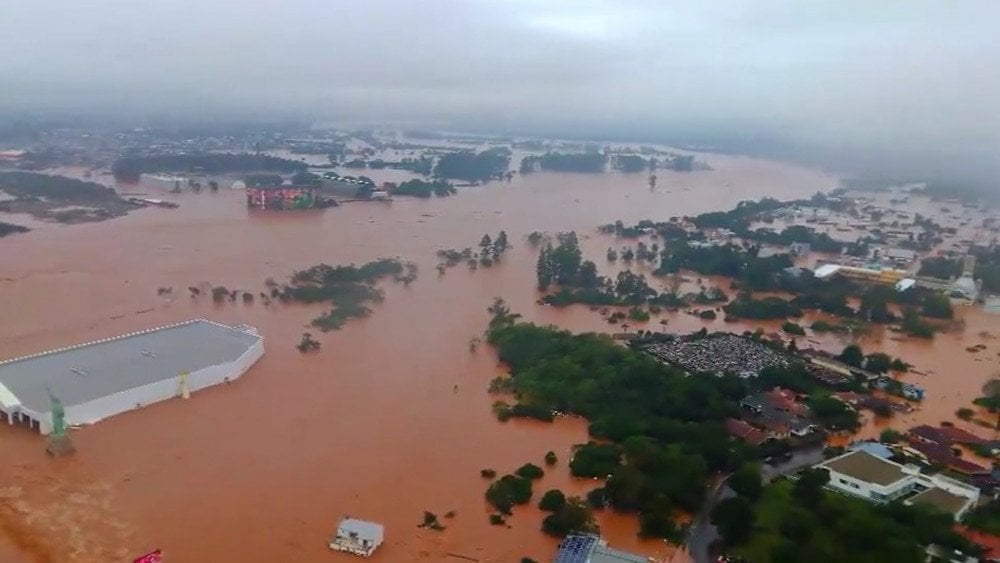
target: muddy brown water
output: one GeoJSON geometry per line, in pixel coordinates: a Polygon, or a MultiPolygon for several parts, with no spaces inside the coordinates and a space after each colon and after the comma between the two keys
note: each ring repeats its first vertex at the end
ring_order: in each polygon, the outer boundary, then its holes
{"type": "MultiPolygon", "coordinates": [[[[519,507],[507,527],[490,526],[480,469],[490,467],[502,474],[554,450],[561,460],[535,487],[536,500],[549,487],[583,495],[595,482],[570,478],[566,465],[572,444],[587,440],[585,421],[563,418],[552,424],[494,420],[485,386],[503,370],[487,345],[470,354],[469,341],[484,331],[490,299],[501,295],[525,318],[574,330],[616,330],[585,306],[557,309],[535,305],[534,252],[522,240],[529,232],[577,230],[586,253],[601,265],[610,239],[596,234],[597,224],[729,209],[741,199],[801,197],[836,186],[836,179],[810,170],[740,157],[710,156],[714,171],[689,174],[660,173],[660,187],[650,191],[644,175],[537,174],[507,183],[464,189],[452,198],[351,204],[315,213],[261,213],[245,210],[242,191],[155,196],[177,200],[180,209],[143,209],[110,222],[71,226],[41,225],[33,232],[0,240],[0,298],[5,312],[0,328],[0,357],[7,358],[197,317],[257,326],[265,338],[266,354],[244,377],[233,383],[115,417],[72,433],[79,453],[72,459],[47,460],[42,439],[22,429],[0,428],[0,447],[13,462],[0,464],[0,517],[19,526],[0,526],[9,536],[0,551],[15,549],[27,560],[118,561],[160,547],[169,561],[351,561],[354,557],[331,553],[325,544],[339,518],[350,515],[386,525],[386,542],[372,559],[389,562],[449,560],[451,553],[491,562],[552,558],[557,542],[539,532],[542,515],[535,507],[519,507]],[[208,298],[190,299],[186,287],[202,282],[260,292],[265,278],[285,279],[293,270],[319,263],[357,263],[394,255],[419,264],[420,276],[410,287],[387,284],[385,299],[369,318],[350,321],[343,330],[319,335],[322,351],[302,356],[293,347],[321,307],[214,304],[208,298]],[[515,245],[499,266],[471,273],[461,266],[437,276],[435,250],[476,245],[483,233],[495,234],[504,228],[515,245]],[[442,533],[417,528],[424,510],[456,513],[442,533]],[[173,287],[173,298],[158,297],[159,287],[173,287]]],[[[969,312],[965,335],[946,335],[926,344],[880,337],[879,344],[927,371],[928,404],[912,420],[948,419],[959,403],[970,399],[993,368],[976,356],[995,358],[997,344],[974,357],[962,351],[969,338],[996,320],[969,312]]],[[[663,542],[638,540],[633,517],[600,513],[602,534],[614,545],[666,560],[685,558],[663,542]]],[[[670,316],[668,330],[686,332],[707,324],[681,312],[670,316]]],[[[758,325],[725,325],[721,319],[707,326],[740,330],[758,325]]],[[[830,337],[822,342],[832,349],[841,344],[830,337]]]]}

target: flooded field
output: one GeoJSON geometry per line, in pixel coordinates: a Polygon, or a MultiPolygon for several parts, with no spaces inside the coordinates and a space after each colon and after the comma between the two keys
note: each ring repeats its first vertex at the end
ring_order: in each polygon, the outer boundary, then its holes
{"type": "MultiPolygon", "coordinates": [[[[530,231],[578,231],[584,251],[599,264],[612,240],[595,232],[599,224],[728,209],[742,199],[803,197],[836,187],[836,179],[810,170],[745,158],[707,155],[714,171],[685,174],[659,172],[659,186],[651,191],[643,174],[574,175],[542,173],[476,188],[462,188],[456,197],[349,204],[324,211],[248,212],[242,191],[151,195],[178,202],[180,209],[143,209],[113,221],[75,226],[40,224],[33,232],[0,240],[0,295],[6,322],[0,323],[0,359],[197,317],[256,326],[265,338],[266,356],[238,382],[119,416],[72,433],[79,453],[72,459],[47,460],[42,438],[25,430],[0,428],[0,448],[18,462],[0,466],[0,525],[12,541],[0,540],[0,559],[14,548],[28,560],[102,563],[162,548],[168,561],[351,561],[353,556],[330,553],[325,544],[338,519],[346,515],[383,522],[388,538],[373,560],[386,562],[455,560],[455,554],[487,563],[550,558],[557,542],[540,533],[541,513],[534,507],[517,508],[508,528],[489,525],[480,468],[493,468],[502,474],[554,450],[561,460],[535,487],[536,498],[551,487],[582,495],[594,482],[571,479],[565,465],[572,445],[586,440],[586,424],[579,420],[497,422],[491,413],[487,382],[503,371],[488,346],[470,353],[469,341],[485,329],[489,300],[502,295],[525,318],[578,331],[615,329],[586,307],[557,309],[535,305],[535,252],[522,241],[530,231]],[[320,263],[343,264],[395,256],[418,263],[421,273],[411,286],[385,285],[386,298],[368,319],[353,320],[341,331],[318,335],[322,351],[305,357],[293,348],[320,307],[230,303],[215,305],[209,297],[189,298],[187,287],[203,282],[260,292],[268,276],[280,281],[294,270],[320,263]],[[435,270],[437,249],[475,246],[483,234],[504,229],[515,246],[498,266],[473,272],[457,266],[440,277],[435,270]],[[417,528],[423,511],[456,513],[442,533],[417,528]],[[173,288],[172,296],[158,296],[158,288],[173,288]]],[[[901,357],[929,375],[915,377],[929,392],[924,407],[904,420],[937,423],[968,402],[996,368],[997,342],[976,335],[996,328],[997,318],[968,310],[963,334],[940,334],[933,342],[898,341],[890,334],[869,334],[862,343],[901,357]],[[988,349],[973,355],[963,349],[982,340],[988,349]]],[[[601,531],[612,545],[668,560],[676,554],[665,543],[639,541],[633,518],[600,513],[601,531]]],[[[699,328],[745,330],[759,325],[708,323],[680,312],[670,316],[667,330],[685,332],[699,328]]],[[[836,351],[844,345],[830,336],[820,344],[836,351]]]]}

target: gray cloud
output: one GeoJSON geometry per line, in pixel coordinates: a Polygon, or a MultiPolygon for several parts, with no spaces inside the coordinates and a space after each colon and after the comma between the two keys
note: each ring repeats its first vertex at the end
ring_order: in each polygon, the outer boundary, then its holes
{"type": "Polygon", "coordinates": [[[702,123],[750,125],[806,142],[862,148],[893,146],[902,151],[935,147],[993,154],[1000,148],[1000,35],[993,29],[1000,18],[1000,2],[983,1],[863,0],[787,0],[668,2],[661,0],[371,0],[288,0],[281,2],[218,0],[104,1],[99,2],[7,0],[0,18],[0,113],[47,110],[175,115],[269,113],[331,119],[427,119],[527,127],[647,125],[651,131],[702,123]]]}

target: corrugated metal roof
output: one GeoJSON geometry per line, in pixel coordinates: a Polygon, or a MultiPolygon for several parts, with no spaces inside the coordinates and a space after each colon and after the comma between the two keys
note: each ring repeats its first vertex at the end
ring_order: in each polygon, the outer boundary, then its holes
{"type": "Polygon", "coordinates": [[[575,535],[570,535],[563,539],[559,545],[559,549],[553,563],[588,563],[592,552],[597,544],[598,540],[597,536],[577,534],[575,535]]]}
{"type": "Polygon", "coordinates": [[[98,398],[175,377],[185,370],[192,372],[207,367],[234,361],[260,340],[259,336],[205,320],[200,319],[178,324],[0,362],[0,382],[27,408],[40,413],[49,412],[48,389],[67,406],[84,403],[98,398]]]}

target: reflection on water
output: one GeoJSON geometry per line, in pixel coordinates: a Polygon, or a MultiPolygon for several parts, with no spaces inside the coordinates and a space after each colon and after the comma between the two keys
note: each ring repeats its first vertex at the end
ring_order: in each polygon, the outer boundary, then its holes
{"type": "MultiPolygon", "coordinates": [[[[580,331],[610,329],[598,314],[582,306],[560,310],[535,305],[535,253],[522,242],[528,232],[578,230],[584,250],[600,264],[611,240],[596,234],[595,226],[621,219],[627,222],[729,208],[742,199],[804,197],[836,186],[835,179],[809,170],[738,157],[709,156],[714,171],[689,174],[658,172],[660,186],[650,191],[644,174],[581,175],[540,173],[505,183],[463,189],[455,197],[425,200],[398,198],[390,204],[350,203],[339,208],[301,213],[250,213],[240,191],[168,195],[182,206],[177,210],[144,209],[110,222],[74,226],[42,225],[34,232],[0,241],[0,296],[8,322],[0,323],[0,357],[9,357],[201,316],[224,322],[254,324],[265,337],[267,352],[261,362],[236,383],[200,392],[191,401],[170,401],[75,431],[76,458],[50,463],[37,436],[0,428],[0,447],[13,459],[32,459],[30,470],[4,463],[0,482],[17,484],[29,492],[24,502],[47,504],[54,482],[69,491],[95,481],[110,488],[109,509],[132,530],[127,534],[79,533],[72,544],[54,529],[48,540],[69,561],[85,561],[103,545],[138,553],[161,547],[171,560],[311,561],[331,559],[324,542],[338,519],[346,514],[385,523],[388,538],[378,557],[385,561],[438,560],[452,552],[485,561],[508,562],[527,555],[543,561],[552,555],[556,541],[540,534],[541,514],[533,507],[518,509],[508,528],[490,526],[479,470],[490,466],[502,474],[554,450],[561,461],[536,487],[536,497],[550,487],[581,495],[594,483],[571,480],[566,469],[571,445],[587,439],[584,421],[562,419],[550,425],[525,421],[497,422],[491,414],[486,382],[503,371],[488,346],[470,354],[468,342],[484,330],[489,300],[500,295],[528,319],[580,331]],[[317,309],[301,305],[217,304],[189,297],[186,287],[203,282],[260,292],[266,278],[284,279],[293,270],[318,263],[343,264],[394,256],[418,262],[421,274],[412,286],[387,285],[386,298],[370,318],[351,321],[343,331],[320,335],[321,353],[303,357],[293,347],[317,309]],[[474,246],[483,234],[506,230],[515,246],[498,266],[474,272],[459,267],[437,276],[435,250],[474,246]],[[458,512],[442,533],[416,528],[424,511],[458,512]],[[160,287],[173,287],[173,298],[157,297],[160,287]]],[[[875,334],[863,341],[917,365],[928,376],[915,376],[928,391],[928,404],[905,420],[935,422],[947,418],[992,372],[998,345],[975,356],[962,352],[971,336],[944,334],[932,342],[896,341],[891,334],[875,334]]],[[[634,519],[603,513],[601,530],[613,545],[666,558],[672,554],[663,543],[638,541],[634,519]]],[[[706,325],[683,312],[669,317],[668,330],[686,332],[706,325]]],[[[989,329],[996,318],[968,311],[965,335],[989,329]]],[[[754,327],[717,321],[710,328],[741,330],[754,327]]],[[[387,180],[392,171],[367,171],[377,181],[387,180]]],[[[835,350],[844,344],[824,336],[822,346],[835,350]]]]}

